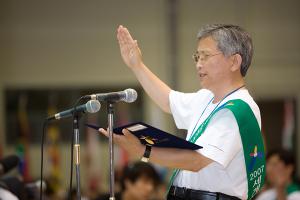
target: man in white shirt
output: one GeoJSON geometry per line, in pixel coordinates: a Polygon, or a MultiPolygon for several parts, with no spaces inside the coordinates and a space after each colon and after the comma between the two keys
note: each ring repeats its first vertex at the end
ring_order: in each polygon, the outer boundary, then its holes
{"type": "MultiPolygon", "coordinates": [[[[244,78],[252,60],[253,50],[251,36],[238,26],[232,25],[213,24],[205,27],[199,31],[197,51],[194,56],[198,76],[203,89],[197,92],[186,94],[171,90],[168,86],[149,70],[142,60],[142,55],[137,43],[131,36],[126,27],[119,26],[117,34],[122,57],[125,63],[133,72],[147,93],[158,106],[164,111],[172,114],[178,128],[188,130],[187,141],[194,134],[200,125],[211,113],[229,100],[236,99],[242,100],[248,104],[254,115],[260,127],[260,110],[245,87],[244,78]]],[[[210,199],[247,199],[248,194],[246,169],[239,127],[233,114],[230,110],[224,109],[217,112],[211,119],[203,133],[194,143],[204,147],[197,151],[166,148],[151,148],[150,161],[170,168],[181,169],[175,176],[167,198],[168,200],[183,199],[210,199]]],[[[139,157],[143,155],[145,148],[129,131],[124,129],[122,136],[114,135],[115,142],[126,150],[132,155],[139,157]]],[[[108,136],[106,130],[100,129],[101,133],[108,136]]]]}

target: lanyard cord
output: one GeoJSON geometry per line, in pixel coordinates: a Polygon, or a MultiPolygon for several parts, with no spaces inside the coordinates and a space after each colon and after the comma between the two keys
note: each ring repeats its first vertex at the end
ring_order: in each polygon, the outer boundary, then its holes
{"type": "MultiPolygon", "coordinates": [[[[234,90],[230,92],[222,98],[213,110],[208,116],[209,117],[215,110],[220,104],[222,101],[232,94],[244,87],[246,85],[243,85],[234,90]]],[[[205,108],[201,114],[194,127],[191,135],[189,139],[191,139],[194,133],[195,129],[197,126],[201,118],[208,107],[213,100],[215,98],[213,97],[208,103],[205,108]]]]}

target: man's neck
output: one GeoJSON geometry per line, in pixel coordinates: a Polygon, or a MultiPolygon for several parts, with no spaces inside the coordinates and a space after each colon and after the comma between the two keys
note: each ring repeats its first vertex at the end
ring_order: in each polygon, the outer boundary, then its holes
{"type": "Polygon", "coordinates": [[[216,103],[220,101],[227,95],[231,92],[232,92],[237,89],[244,86],[245,84],[244,80],[243,79],[235,82],[220,84],[217,88],[211,89],[212,93],[213,91],[214,97],[213,103],[216,103]]]}

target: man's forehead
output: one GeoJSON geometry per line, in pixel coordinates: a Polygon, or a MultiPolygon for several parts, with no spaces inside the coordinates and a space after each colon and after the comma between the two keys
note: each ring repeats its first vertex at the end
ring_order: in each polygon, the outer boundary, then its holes
{"type": "Polygon", "coordinates": [[[198,41],[197,50],[197,52],[202,53],[200,52],[205,52],[215,50],[217,50],[217,44],[213,38],[209,36],[210,37],[207,37],[203,38],[198,41]]]}

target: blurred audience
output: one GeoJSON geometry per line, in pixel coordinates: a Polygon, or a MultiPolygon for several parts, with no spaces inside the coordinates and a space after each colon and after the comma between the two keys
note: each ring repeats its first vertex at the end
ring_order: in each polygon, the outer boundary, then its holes
{"type": "Polygon", "coordinates": [[[18,199],[22,199],[27,200],[27,195],[25,187],[25,185],[23,182],[21,177],[13,176],[7,176],[7,173],[17,167],[20,161],[17,155],[10,155],[8,156],[3,157],[5,158],[0,159],[0,199],[13,200],[18,199]]]}
{"type": "MultiPolygon", "coordinates": [[[[160,200],[164,198],[166,187],[161,180],[157,170],[151,164],[138,161],[128,165],[118,173],[116,175],[121,178],[116,179],[116,184],[119,184],[119,189],[115,191],[115,200],[160,200]]],[[[39,199],[40,193],[40,180],[32,181],[34,182],[25,183],[19,174],[12,175],[6,173],[15,168],[19,164],[19,159],[15,156],[9,156],[2,159],[0,159],[0,200],[35,200],[39,199]]],[[[57,190],[56,186],[56,180],[50,177],[46,177],[43,182],[43,199],[50,200],[76,199],[76,192],[75,188],[71,193],[71,197],[68,193],[68,189],[64,188],[57,190]]],[[[96,200],[108,200],[111,194],[105,194],[97,197],[96,200]]],[[[83,195],[81,199],[93,199],[87,197],[88,195],[82,190],[83,195]]]]}
{"type": "Polygon", "coordinates": [[[292,153],[288,151],[284,150],[275,150],[270,152],[267,156],[266,171],[267,182],[266,186],[262,191],[257,197],[256,200],[300,200],[300,187],[299,182],[296,181],[295,176],[295,172],[296,168],[295,159],[292,153]]]}
{"type": "MultiPolygon", "coordinates": [[[[124,170],[121,180],[121,191],[115,194],[115,200],[146,200],[155,199],[155,190],[160,181],[158,174],[152,165],[148,163],[140,162],[136,162],[128,165],[124,170]]],[[[101,195],[95,200],[105,200],[109,199],[110,195],[110,194],[101,195]]]]}

